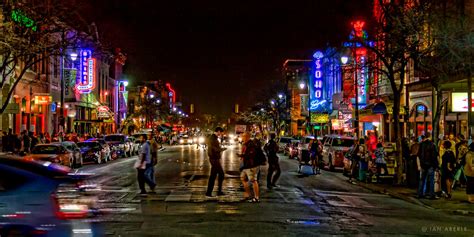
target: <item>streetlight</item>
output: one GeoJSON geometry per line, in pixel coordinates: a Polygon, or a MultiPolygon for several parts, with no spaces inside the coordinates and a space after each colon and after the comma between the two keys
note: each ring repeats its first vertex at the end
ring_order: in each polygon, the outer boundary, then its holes
{"type": "Polygon", "coordinates": [[[160,104],[158,103],[161,103],[161,101],[162,100],[158,99],[157,98],[156,103],[160,104]]]}
{"type": "MultiPolygon", "coordinates": [[[[358,139],[359,137],[359,100],[358,83],[357,64],[356,54],[355,53],[355,49],[353,49],[353,54],[354,72],[354,76],[355,96],[355,117],[354,122],[355,134],[358,139]]],[[[347,64],[349,59],[348,56],[342,56],[341,58],[341,62],[344,66],[345,65],[347,64]]]]}
{"type": "Polygon", "coordinates": [[[281,100],[283,98],[283,94],[279,93],[281,94],[278,94],[278,96],[281,100]]]}
{"type": "Polygon", "coordinates": [[[149,96],[150,98],[154,98],[154,94],[150,94],[149,96]]]}
{"type": "Polygon", "coordinates": [[[275,105],[275,101],[273,100],[271,100],[271,104],[274,105],[275,105]]]}
{"type": "Polygon", "coordinates": [[[301,88],[299,89],[304,89],[305,87],[305,83],[304,82],[300,82],[299,87],[301,88]]]}

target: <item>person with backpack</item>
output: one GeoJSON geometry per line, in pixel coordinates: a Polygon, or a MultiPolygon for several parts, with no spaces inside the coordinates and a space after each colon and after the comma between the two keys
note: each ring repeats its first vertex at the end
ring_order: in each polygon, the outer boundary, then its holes
{"type": "Polygon", "coordinates": [[[419,148],[418,155],[420,167],[418,167],[420,172],[420,179],[418,189],[418,198],[423,198],[427,194],[430,199],[440,199],[435,195],[435,191],[434,189],[435,185],[434,180],[435,173],[439,166],[438,155],[437,149],[434,143],[430,139],[431,133],[427,132],[424,139],[421,143],[419,148]],[[424,190],[426,184],[426,192],[424,190]]]}
{"type": "Polygon", "coordinates": [[[242,136],[242,143],[243,141],[242,151],[239,155],[242,161],[241,174],[241,180],[243,184],[245,192],[244,196],[244,200],[248,200],[249,202],[258,203],[259,201],[259,187],[257,177],[259,170],[259,165],[256,161],[257,146],[250,138],[250,134],[246,131],[242,136]],[[251,197],[249,183],[252,183],[254,193],[254,197],[252,199],[251,197]]]}
{"type": "Polygon", "coordinates": [[[279,158],[277,154],[279,147],[277,143],[275,141],[276,136],[273,132],[271,135],[270,133],[270,139],[266,145],[265,146],[265,150],[267,154],[268,158],[268,163],[267,184],[267,188],[270,189],[277,187],[276,183],[281,173],[280,165],[279,164],[279,158]]]}
{"type": "Polygon", "coordinates": [[[209,159],[211,166],[211,172],[209,177],[207,190],[205,195],[208,197],[212,197],[212,193],[216,177],[218,176],[218,190],[217,195],[220,196],[225,195],[222,190],[222,186],[224,178],[224,172],[220,162],[221,156],[221,152],[226,149],[221,148],[218,138],[221,136],[224,131],[221,127],[216,127],[214,134],[211,135],[208,140],[208,153],[209,159]]]}

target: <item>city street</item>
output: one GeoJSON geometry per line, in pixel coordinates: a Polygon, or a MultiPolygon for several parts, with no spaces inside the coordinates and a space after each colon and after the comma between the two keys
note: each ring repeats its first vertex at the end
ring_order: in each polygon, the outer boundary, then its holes
{"type": "Polygon", "coordinates": [[[359,234],[375,236],[388,235],[403,235],[474,236],[474,230],[471,217],[451,214],[416,205],[382,194],[374,193],[364,188],[348,183],[346,178],[339,172],[322,171],[322,175],[306,175],[296,173],[298,162],[280,154],[282,173],[277,189],[267,190],[265,183],[266,171],[262,171],[261,186],[261,203],[242,203],[243,193],[239,188],[239,161],[236,154],[240,146],[230,146],[223,153],[222,164],[226,173],[224,184],[225,196],[209,199],[204,196],[210,168],[205,151],[192,145],[169,146],[159,154],[159,161],[155,169],[157,184],[157,194],[150,194],[146,197],[140,197],[136,180],[136,172],[133,167],[136,157],[124,158],[102,165],[89,165],[80,169],[84,172],[93,172],[98,176],[96,180],[103,187],[99,198],[102,211],[109,213],[102,218],[107,236],[223,236],[298,236],[353,235],[359,234]]]}

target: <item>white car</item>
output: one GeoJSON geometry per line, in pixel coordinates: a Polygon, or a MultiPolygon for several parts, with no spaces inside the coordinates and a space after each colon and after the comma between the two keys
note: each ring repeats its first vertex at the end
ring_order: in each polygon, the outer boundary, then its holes
{"type": "Polygon", "coordinates": [[[324,138],[323,151],[323,161],[324,165],[327,165],[330,170],[334,170],[336,166],[337,167],[344,168],[344,157],[345,153],[349,151],[355,142],[355,138],[346,136],[334,135],[329,135],[324,138]]]}

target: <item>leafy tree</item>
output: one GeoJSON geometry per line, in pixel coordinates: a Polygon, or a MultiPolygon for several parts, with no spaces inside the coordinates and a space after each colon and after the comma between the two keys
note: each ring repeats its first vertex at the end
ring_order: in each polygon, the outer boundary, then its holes
{"type": "Polygon", "coordinates": [[[74,8],[63,1],[57,0],[41,1],[33,3],[30,1],[1,1],[0,6],[0,86],[4,94],[0,106],[0,114],[4,112],[19,82],[23,80],[26,73],[37,63],[55,56],[62,56],[67,48],[76,48],[78,45],[85,46],[94,40],[88,32],[87,26],[78,13],[73,10],[74,8]]]}

